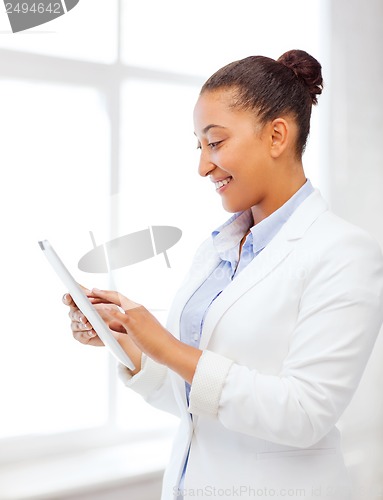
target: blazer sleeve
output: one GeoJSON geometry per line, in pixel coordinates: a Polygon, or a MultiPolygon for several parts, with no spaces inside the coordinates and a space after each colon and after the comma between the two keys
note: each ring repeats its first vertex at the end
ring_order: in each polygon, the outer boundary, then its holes
{"type": "Polygon", "coordinates": [[[350,401],[358,385],[383,321],[383,262],[381,250],[375,241],[361,229],[340,238],[337,244],[329,245],[323,259],[306,277],[300,302],[298,319],[290,340],[290,348],[279,373],[275,375],[265,374],[237,363],[217,353],[205,350],[200,358],[191,387],[189,410],[193,415],[208,416],[221,422],[226,428],[280,444],[304,448],[313,445],[330,431],[350,401]]]}
{"type": "Polygon", "coordinates": [[[142,368],[138,374],[132,376],[129,370],[126,366],[119,364],[118,367],[119,377],[126,386],[141,395],[145,401],[155,408],[165,411],[179,417],[180,413],[179,406],[176,401],[170,377],[170,373],[168,368],[154,361],[150,358],[143,354],[141,361],[142,368]]]}

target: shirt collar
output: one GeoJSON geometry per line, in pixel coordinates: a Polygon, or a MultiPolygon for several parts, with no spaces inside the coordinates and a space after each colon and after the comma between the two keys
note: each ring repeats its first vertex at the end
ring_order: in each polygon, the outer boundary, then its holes
{"type": "Polygon", "coordinates": [[[288,200],[280,208],[258,223],[254,225],[253,217],[251,209],[236,213],[222,225],[217,228],[211,233],[216,250],[222,260],[233,262],[238,259],[238,247],[241,240],[250,227],[251,233],[248,237],[252,242],[252,250],[254,254],[259,253],[272,239],[282,227],[296,209],[314,190],[309,178],[306,183],[288,200]]]}

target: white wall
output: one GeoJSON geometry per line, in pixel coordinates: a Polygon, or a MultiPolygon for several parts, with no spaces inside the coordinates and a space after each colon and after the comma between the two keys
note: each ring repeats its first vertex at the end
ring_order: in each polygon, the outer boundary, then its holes
{"type": "MultiPolygon", "coordinates": [[[[331,93],[329,139],[329,157],[328,172],[330,200],[333,211],[348,220],[368,230],[383,245],[383,226],[381,218],[383,213],[383,85],[383,58],[381,52],[383,44],[383,0],[330,0],[329,5],[330,10],[331,34],[330,44],[331,76],[327,90],[331,93]]],[[[383,376],[383,338],[382,331],[358,390],[343,419],[344,448],[355,485],[355,498],[359,500],[374,500],[383,497],[383,401],[381,387],[383,376]]]]}

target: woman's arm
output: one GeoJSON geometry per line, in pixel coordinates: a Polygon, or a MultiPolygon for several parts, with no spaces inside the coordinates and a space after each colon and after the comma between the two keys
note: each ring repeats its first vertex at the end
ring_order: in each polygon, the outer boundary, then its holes
{"type": "Polygon", "coordinates": [[[126,335],[119,336],[118,340],[126,352],[130,352],[132,341],[140,352],[144,353],[157,363],[164,365],[180,375],[184,379],[191,384],[202,351],[186,344],[178,340],[143,306],[134,302],[115,291],[104,291],[93,289],[90,296],[95,299],[98,299],[112,306],[104,306],[104,312],[114,324],[118,324],[126,331],[126,335]],[[112,305],[121,307],[124,311],[124,313],[112,305]]]}
{"type": "MultiPolygon", "coordinates": [[[[134,371],[129,370],[126,366],[120,365],[119,370],[120,377],[125,385],[141,395],[148,403],[157,408],[180,417],[178,405],[175,400],[167,367],[163,364],[158,363],[144,354],[137,346],[132,337],[128,335],[126,330],[122,323],[111,316],[112,312],[119,312],[117,305],[111,305],[109,300],[101,293],[102,297],[83,287],[84,291],[92,302],[105,322],[114,333],[115,337],[126,351],[136,367],[134,371]]],[[[74,338],[84,344],[94,346],[104,346],[102,342],[84,315],[78,308],[69,294],[65,294],[63,298],[64,304],[70,307],[69,316],[71,320],[71,327],[74,338]]],[[[141,308],[141,318],[154,335],[153,340],[162,327],[154,317],[140,305],[130,301],[116,292],[112,292],[114,297],[120,297],[117,301],[119,306],[123,302],[126,307],[141,308]]],[[[170,343],[174,339],[170,334],[170,343]]],[[[126,315],[122,319],[127,320],[126,315]]],[[[163,329],[165,333],[170,333],[163,329]]]]}

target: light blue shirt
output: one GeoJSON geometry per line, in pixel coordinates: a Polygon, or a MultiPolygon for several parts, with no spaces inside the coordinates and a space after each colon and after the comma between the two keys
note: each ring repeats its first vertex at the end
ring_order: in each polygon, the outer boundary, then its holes
{"type": "MultiPolygon", "coordinates": [[[[180,321],[180,338],[182,342],[197,348],[199,347],[200,340],[205,317],[211,305],[224,289],[266,246],[274,237],[297,208],[314,190],[311,182],[307,179],[306,183],[282,206],[263,220],[254,225],[251,209],[237,213],[212,232],[213,243],[221,260],[218,265],[190,298],[183,309],[180,321]],[[239,258],[239,249],[240,241],[250,228],[250,231],[242,247],[240,259],[239,258]]],[[[182,492],[182,487],[187,464],[186,460],[179,488],[182,492]]],[[[190,385],[185,382],[187,400],[189,401],[190,385]]]]}
{"type": "Polygon", "coordinates": [[[234,214],[229,220],[212,232],[213,243],[221,260],[219,264],[189,299],[182,312],[180,323],[180,340],[198,349],[205,317],[210,306],[228,284],[260,253],[279,231],[295,210],[314,190],[309,179],[305,184],[281,207],[257,224],[253,225],[253,218],[251,209],[234,214]],[[248,230],[251,229],[242,247],[240,259],[239,258],[239,243],[248,230]]]}

